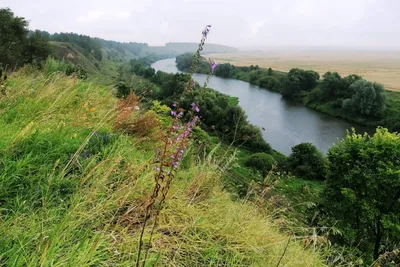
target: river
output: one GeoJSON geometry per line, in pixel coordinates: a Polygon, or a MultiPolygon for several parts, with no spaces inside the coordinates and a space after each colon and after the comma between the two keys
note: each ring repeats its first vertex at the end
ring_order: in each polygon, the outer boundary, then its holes
{"type": "MultiPolygon", "coordinates": [[[[239,98],[239,105],[243,108],[247,115],[250,122],[255,125],[265,129],[262,133],[265,140],[276,150],[284,154],[289,155],[293,146],[303,142],[312,142],[318,149],[324,153],[336,142],[345,136],[347,129],[355,128],[357,132],[366,132],[371,133],[375,130],[325,114],[316,111],[306,107],[300,103],[282,98],[281,94],[267,90],[240,80],[221,78],[213,76],[210,80],[208,87],[216,90],[222,93],[239,98]]],[[[156,61],[152,66],[156,71],[159,70],[166,72],[173,73],[179,72],[175,64],[175,58],[156,61]]],[[[193,79],[202,85],[206,78],[206,74],[194,74],[193,79]]]]}

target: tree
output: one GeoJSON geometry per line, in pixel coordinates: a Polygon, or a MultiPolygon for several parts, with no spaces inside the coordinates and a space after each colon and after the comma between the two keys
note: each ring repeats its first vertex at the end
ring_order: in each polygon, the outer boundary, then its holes
{"type": "Polygon", "coordinates": [[[217,76],[223,77],[227,78],[232,77],[234,69],[234,68],[235,67],[228,63],[224,63],[226,64],[218,64],[215,70],[214,74],[217,76]]]}
{"type": "Polygon", "coordinates": [[[287,77],[283,80],[282,87],[282,93],[283,95],[291,98],[295,98],[300,91],[309,91],[316,86],[319,79],[319,75],[317,72],[309,70],[306,71],[298,68],[294,68],[289,71],[287,77]]]}
{"type": "Polygon", "coordinates": [[[288,159],[288,165],[292,173],[303,178],[308,179],[322,180],[325,179],[327,168],[327,162],[321,152],[311,143],[300,143],[292,148],[292,152],[288,159]]]}
{"type": "Polygon", "coordinates": [[[27,40],[28,28],[28,22],[22,17],[15,17],[13,12],[8,8],[4,9],[0,9],[0,63],[4,67],[13,68],[23,64],[24,60],[22,57],[25,47],[27,40]]]}
{"type": "Polygon", "coordinates": [[[43,36],[41,31],[29,32],[28,27],[28,22],[23,18],[14,16],[14,13],[10,9],[6,8],[7,9],[0,9],[0,64],[5,68],[13,69],[28,63],[39,63],[47,58],[50,52],[50,50],[47,38],[43,36]]]}
{"type": "Polygon", "coordinates": [[[400,134],[388,132],[385,128],[378,128],[375,134],[371,137],[365,134],[348,133],[346,137],[329,150],[328,155],[329,163],[329,174],[326,181],[326,188],[322,196],[325,213],[336,222],[338,227],[344,232],[341,238],[344,243],[358,245],[368,255],[374,254],[374,259],[378,258],[383,238],[394,242],[399,241],[400,230],[398,227],[400,219],[400,134]]]}
{"type": "Polygon", "coordinates": [[[385,93],[384,89],[382,85],[378,83],[374,83],[361,79],[356,81],[350,86],[350,90],[354,93],[351,98],[347,99],[343,102],[343,107],[348,110],[351,110],[359,114],[369,116],[379,117],[386,108],[386,100],[385,93]]]}
{"type": "Polygon", "coordinates": [[[326,101],[331,100],[338,96],[342,90],[343,83],[342,81],[342,77],[336,72],[327,72],[323,75],[323,79],[321,83],[321,94],[324,100],[326,101]]]}
{"type": "Polygon", "coordinates": [[[24,49],[24,63],[39,63],[43,61],[47,58],[50,53],[50,46],[47,38],[38,30],[36,30],[28,35],[28,37],[25,48],[24,49]]]}

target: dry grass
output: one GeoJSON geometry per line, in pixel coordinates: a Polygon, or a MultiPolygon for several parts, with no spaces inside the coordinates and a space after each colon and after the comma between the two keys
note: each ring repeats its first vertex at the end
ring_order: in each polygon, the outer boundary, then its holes
{"type": "Polygon", "coordinates": [[[363,76],[365,79],[378,82],[383,84],[387,90],[400,91],[400,52],[379,52],[357,51],[293,51],[285,52],[246,52],[231,54],[212,54],[206,56],[215,60],[220,63],[230,63],[234,65],[241,66],[258,65],[262,67],[271,68],[282,71],[287,71],[295,67],[314,70],[320,73],[321,75],[328,71],[335,71],[344,76],[351,74],[357,74],[363,76]]]}

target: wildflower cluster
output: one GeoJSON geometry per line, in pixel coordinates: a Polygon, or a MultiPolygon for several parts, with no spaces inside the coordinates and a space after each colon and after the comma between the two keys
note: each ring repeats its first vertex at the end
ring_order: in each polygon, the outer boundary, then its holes
{"type": "MultiPolygon", "coordinates": [[[[141,252],[143,244],[143,235],[153,207],[157,207],[155,211],[154,219],[149,242],[150,244],[157,223],[159,214],[162,208],[174,176],[182,160],[188,145],[188,138],[193,129],[199,121],[199,117],[196,114],[201,111],[198,106],[193,103],[192,106],[192,119],[185,124],[182,124],[181,120],[184,115],[184,110],[173,104],[173,108],[170,113],[173,118],[173,122],[169,131],[164,138],[164,144],[162,149],[158,149],[156,153],[154,171],[155,169],[155,185],[151,197],[146,205],[145,216],[139,243],[139,251],[136,266],[138,266],[141,259],[141,252]]],[[[144,267],[147,257],[148,247],[145,252],[143,264],[144,267]]]]}
{"type": "MultiPolygon", "coordinates": [[[[142,266],[145,266],[150,246],[147,246],[142,260],[141,254],[143,245],[143,237],[146,226],[151,216],[154,207],[155,212],[153,225],[150,234],[149,244],[150,244],[156,227],[159,215],[164,203],[172,181],[181,162],[188,145],[188,138],[193,129],[199,121],[199,117],[197,114],[201,111],[195,103],[191,103],[192,110],[189,117],[192,118],[186,123],[182,123],[182,119],[185,111],[177,106],[177,104],[173,104],[170,114],[173,118],[173,122],[168,133],[164,137],[162,149],[158,149],[156,153],[154,171],[155,169],[155,184],[153,192],[146,205],[144,221],[142,227],[139,242],[138,254],[136,264],[137,267],[142,261],[142,266]]],[[[190,71],[190,78],[186,90],[192,90],[195,84],[192,77],[197,67],[198,62],[200,58],[200,53],[202,50],[212,25],[207,25],[203,31],[201,40],[197,51],[193,59],[190,71]]],[[[213,72],[216,65],[211,66],[213,72]]]]}
{"type": "MultiPolygon", "coordinates": [[[[171,110],[171,115],[174,119],[173,123],[170,129],[170,133],[166,137],[164,141],[165,145],[163,150],[157,150],[156,160],[155,160],[158,165],[154,167],[156,171],[163,174],[172,175],[172,172],[176,170],[183,158],[183,155],[187,147],[188,138],[193,128],[199,120],[199,118],[196,114],[188,123],[181,125],[181,118],[183,117],[184,113],[183,109],[177,108],[174,103],[175,109],[171,110]]],[[[200,110],[198,106],[193,103],[192,105],[193,113],[198,113],[200,110]]]]}

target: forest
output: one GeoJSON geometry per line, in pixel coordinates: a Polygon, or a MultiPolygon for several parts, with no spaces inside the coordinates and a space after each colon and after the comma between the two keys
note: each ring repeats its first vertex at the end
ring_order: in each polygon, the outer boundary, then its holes
{"type": "MultiPolygon", "coordinates": [[[[207,209],[203,217],[212,219],[222,212],[230,213],[226,206],[237,205],[237,215],[247,211],[249,202],[262,211],[254,217],[271,212],[271,220],[278,223],[283,217],[286,221],[280,231],[291,236],[302,236],[318,228],[321,236],[311,235],[308,248],[315,247],[326,265],[369,266],[375,263],[388,267],[392,261],[399,265],[398,251],[400,240],[400,134],[391,131],[398,129],[400,123],[390,123],[398,114],[382,85],[351,75],[343,78],[336,73],[328,72],[321,77],[312,70],[293,69],[286,73],[256,66],[238,67],[228,64],[214,65],[203,57],[199,59],[197,72],[244,80],[321,109],[328,108],[339,114],[352,114],[359,120],[381,124],[374,135],[350,132],[324,155],[309,142],[293,146],[291,154],[287,157],[274,150],[262,137],[261,129],[251,124],[236,99],[194,82],[190,74],[171,74],[153,70],[149,65],[157,59],[153,56],[140,56],[147,44],[112,42],[73,33],[49,34],[42,31],[28,31],[28,21],[14,15],[10,9],[0,9],[0,21],[6,27],[0,27],[0,82],[2,90],[0,101],[0,127],[5,130],[0,136],[0,233],[8,238],[0,238],[0,262],[25,264],[30,260],[49,261],[64,257],[74,264],[97,264],[107,258],[113,264],[121,260],[115,250],[127,257],[126,262],[132,263],[130,232],[137,238],[138,228],[149,217],[130,213],[137,206],[149,207],[143,199],[151,195],[148,190],[152,184],[143,184],[144,177],[154,178],[148,167],[160,155],[154,152],[165,132],[186,126],[184,133],[191,133],[185,153],[182,144],[172,158],[179,157],[183,176],[177,175],[179,185],[170,201],[176,205],[166,205],[165,209],[172,214],[156,213],[163,218],[157,233],[166,242],[156,248],[169,247],[170,237],[184,240],[188,251],[177,251],[177,257],[189,264],[213,264],[215,258],[225,263],[262,266],[268,245],[261,240],[258,247],[247,239],[242,247],[230,248],[242,237],[232,241],[228,237],[240,233],[220,231],[221,239],[213,233],[212,225],[203,226],[203,218],[196,218],[195,222],[178,217],[191,212],[188,206],[195,205],[197,213],[207,209]],[[130,52],[136,56],[119,63],[116,74],[105,77],[113,82],[111,87],[87,82],[84,68],[66,60],[51,58],[51,42],[65,42],[77,45],[91,61],[102,64],[111,64],[104,55],[107,48],[130,52]],[[188,244],[214,244],[216,239],[219,247],[207,250],[200,246],[192,253],[188,244]],[[53,241],[35,239],[40,228],[47,228],[53,241]],[[184,223],[201,225],[184,233],[172,225],[184,223]],[[125,242],[110,242],[109,229],[125,242]],[[221,210],[212,212],[213,200],[221,200],[221,210]],[[218,173],[221,185],[214,190],[211,183],[218,173]],[[111,115],[109,109],[116,106],[119,113],[111,115]],[[41,217],[50,218],[45,222],[37,223],[41,217]],[[86,239],[74,246],[78,238],[86,239]],[[114,251],[105,249],[111,243],[114,251]],[[244,260],[238,264],[236,255],[244,260]],[[186,182],[189,188],[181,191],[186,182]],[[89,262],[88,256],[98,259],[89,262]],[[148,192],[143,197],[137,192],[148,192]],[[32,225],[25,233],[26,224],[32,225]],[[132,115],[135,110],[143,113],[132,115]],[[203,163],[203,169],[195,169],[203,163]],[[138,186],[138,190],[126,190],[138,186]]],[[[184,54],[176,59],[179,70],[190,70],[196,54],[184,54]]],[[[152,259],[169,262],[169,252],[164,253],[151,249],[152,259]]],[[[306,250],[303,254],[309,264],[314,261],[306,250]]],[[[243,227],[246,232],[264,223],[243,227]]],[[[167,166],[176,169],[177,160],[167,166]]],[[[302,266],[292,262],[287,266],[302,266]]],[[[172,138],[177,141],[185,134],[172,138]]]]}

